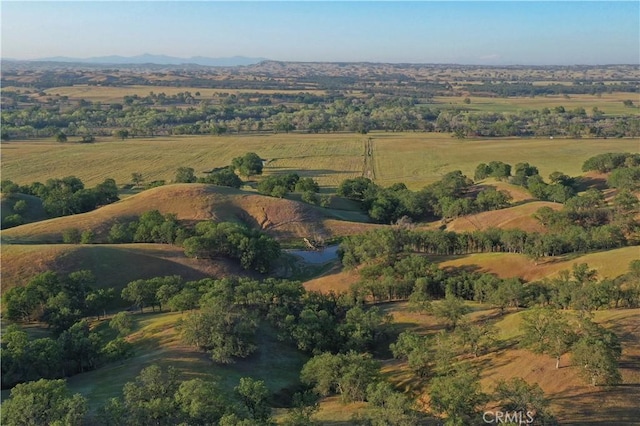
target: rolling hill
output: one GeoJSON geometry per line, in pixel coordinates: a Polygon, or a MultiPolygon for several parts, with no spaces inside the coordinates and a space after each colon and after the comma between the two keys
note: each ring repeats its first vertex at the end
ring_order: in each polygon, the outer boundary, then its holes
{"type": "Polygon", "coordinates": [[[62,244],[37,244],[25,245],[3,244],[1,248],[3,262],[1,287],[3,292],[12,287],[25,284],[34,276],[45,271],[54,270],[63,274],[84,269],[91,270],[98,279],[97,286],[103,288],[114,287],[118,293],[130,281],[174,274],[180,275],[186,280],[196,280],[210,276],[249,275],[234,262],[222,259],[211,260],[187,258],[180,247],[161,244],[76,245],[62,244]]]}
{"type": "Polygon", "coordinates": [[[264,196],[231,188],[200,184],[174,184],[151,189],[87,213],[51,219],[14,228],[2,233],[5,241],[20,242],[54,243],[61,241],[62,232],[67,228],[93,229],[98,241],[104,242],[110,228],[114,223],[128,220],[139,216],[144,212],[158,209],[162,214],[172,213],[177,215],[178,220],[190,222],[207,220],[240,222],[263,231],[279,239],[292,239],[319,236],[327,237],[331,235],[322,222],[329,210],[324,211],[311,205],[295,201],[264,196]]]}

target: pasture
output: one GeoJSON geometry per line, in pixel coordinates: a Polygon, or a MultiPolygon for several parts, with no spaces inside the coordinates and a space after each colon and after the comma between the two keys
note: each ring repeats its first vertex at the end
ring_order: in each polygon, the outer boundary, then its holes
{"type": "Polygon", "coordinates": [[[560,171],[571,176],[582,175],[581,167],[584,161],[595,155],[608,152],[637,152],[640,146],[638,139],[568,139],[530,138],[454,139],[449,134],[393,133],[372,133],[375,180],[379,184],[385,186],[398,182],[404,182],[410,189],[416,189],[440,179],[445,174],[454,170],[460,170],[466,175],[472,178],[477,165],[482,162],[501,161],[514,165],[521,162],[526,162],[537,167],[543,177],[547,178],[551,172],[560,171]]]}
{"type": "Polygon", "coordinates": [[[519,162],[527,162],[538,167],[544,177],[557,170],[572,176],[580,175],[583,162],[591,156],[607,152],[638,152],[639,139],[560,139],[536,138],[454,139],[449,134],[433,133],[404,133],[374,132],[364,136],[352,133],[314,134],[247,134],[220,136],[177,136],[120,140],[105,138],[91,144],[57,143],[53,139],[34,141],[15,141],[2,144],[2,160],[3,178],[22,184],[72,175],[79,177],[89,187],[97,184],[110,177],[120,185],[130,183],[132,173],[141,172],[146,183],[155,180],[172,180],[178,167],[193,167],[199,177],[212,168],[229,165],[233,158],[252,151],[267,160],[263,174],[295,172],[304,177],[313,177],[325,191],[333,191],[343,179],[361,176],[364,170],[364,145],[369,136],[373,141],[373,180],[384,187],[402,181],[411,189],[418,189],[441,178],[447,171],[460,170],[471,178],[479,162],[502,161],[514,165],[519,162]]]}
{"type": "MultiPolygon", "coordinates": [[[[136,95],[140,97],[146,97],[152,92],[155,94],[163,93],[168,96],[172,96],[180,93],[189,92],[197,99],[205,99],[213,97],[221,93],[235,94],[246,93],[258,93],[263,94],[286,93],[297,94],[301,92],[300,90],[290,90],[280,89],[276,90],[260,89],[228,89],[185,87],[133,85],[127,86],[107,86],[85,85],[68,86],[56,87],[44,90],[44,93],[48,96],[66,96],[72,100],[77,100],[82,99],[93,102],[111,103],[118,102],[122,102],[124,97],[136,95]],[[196,91],[201,95],[195,96],[196,91]]],[[[310,93],[321,95],[325,93],[325,90],[304,90],[305,93],[310,93]]]]}
{"type": "Polygon", "coordinates": [[[449,107],[457,107],[474,112],[516,113],[521,111],[547,108],[551,109],[562,106],[568,111],[578,108],[583,108],[590,116],[594,107],[606,115],[638,115],[638,109],[624,106],[622,101],[631,100],[638,104],[638,93],[615,92],[613,93],[605,93],[600,96],[596,95],[573,94],[568,96],[556,95],[529,97],[508,97],[464,96],[459,97],[441,96],[434,97],[433,103],[428,105],[436,108],[449,107]],[[464,104],[464,98],[469,98],[470,104],[464,104]]]}

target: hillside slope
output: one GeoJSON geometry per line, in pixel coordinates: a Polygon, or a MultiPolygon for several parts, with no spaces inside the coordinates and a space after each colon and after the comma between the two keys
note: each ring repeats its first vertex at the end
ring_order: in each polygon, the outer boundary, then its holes
{"type": "Polygon", "coordinates": [[[26,284],[33,276],[46,271],[53,270],[63,274],[84,269],[91,270],[98,279],[97,287],[115,287],[118,293],[130,281],[174,274],[180,275],[186,280],[196,280],[210,276],[247,275],[236,263],[222,259],[211,260],[187,258],[180,247],[160,244],[78,245],[59,244],[51,245],[24,245],[2,244],[2,275],[1,288],[3,292],[12,287],[26,284]]]}
{"type": "Polygon", "coordinates": [[[70,228],[92,229],[99,240],[104,241],[111,226],[117,222],[135,218],[147,211],[158,209],[163,214],[171,213],[176,214],[179,220],[186,221],[212,220],[241,222],[264,231],[277,238],[284,239],[300,238],[318,235],[325,236],[327,232],[322,224],[323,215],[318,208],[301,202],[264,196],[231,188],[200,184],[174,184],[151,189],[87,213],[57,218],[21,226],[5,231],[2,236],[8,241],[25,242],[60,242],[63,230],[70,228]]]}
{"type": "MultiPolygon", "coordinates": [[[[556,258],[540,260],[536,263],[525,255],[512,253],[483,253],[454,256],[429,256],[429,259],[441,268],[453,267],[494,274],[502,278],[519,277],[527,281],[532,281],[554,276],[562,270],[571,270],[574,264],[587,263],[590,268],[597,270],[599,278],[613,278],[627,272],[631,261],[640,258],[640,247],[632,246],[607,251],[591,253],[578,256],[560,256],[556,258]]],[[[345,271],[340,267],[336,267],[320,277],[305,282],[305,289],[326,292],[332,291],[341,292],[348,291],[351,284],[356,283],[360,278],[356,271],[345,271]]]]}
{"type": "Polygon", "coordinates": [[[528,232],[544,232],[545,228],[538,220],[533,217],[536,211],[543,207],[549,207],[555,210],[561,210],[562,204],[552,202],[540,201],[534,201],[503,209],[478,213],[457,218],[447,224],[446,230],[459,232],[468,231],[483,230],[489,228],[512,229],[521,229],[528,232]]]}

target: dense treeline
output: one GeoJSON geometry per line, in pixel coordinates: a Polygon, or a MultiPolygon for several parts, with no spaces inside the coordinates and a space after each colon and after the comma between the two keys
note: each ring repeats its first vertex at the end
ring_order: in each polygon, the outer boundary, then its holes
{"type": "Polygon", "coordinates": [[[362,202],[363,208],[367,211],[370,218],[377,222],[389,224],[397,222],[401,218],[406,217],[414,221],[437,218],[451,218],[482,211],[494,210],[506,207],[510,205],[511,196],[505,191],[499,191],[490,188],[473,195],[469,193],[473,182],[459,171],[448,172],[440,181],[429,185],[420,191],[411,191],[402,183],[395,184],[387,188],[380,187],[367,178],[362,177],[344,180],[337,189],[337,194],[344,197],[362,202]]]}
{"type": "MultiPolygon", "coordinates": [[[[117,183],[112,179],[108,178],[94,188],[90,189],[85,188],[84,183],[78,178],[73,175],[59,179],[48,179],[45,184],[35,182],[29,185],[20,186],[9,180],[3,180],[1,184],[1,193],[6,194],[21,193],[38,197],[42,200],[44,210],[49,217],[56,217],[87,212],[95,209],[100,206],[112,203],[119,200],[117,183]]],[[[24,221],[18,212],[12,217],[5,218],[7,223],[2,225],[6,227],[18,225],[24,221]]]]}
{"type": "Polygon", "coordinates": [[[187,257],[204,258],[224,257],[237,260],[244,269],[251,269],[263,273],[268,272],[280,255],[280,246],[277,241],[258,230],[252,229],[240,224],[229,222],[221,222],[217,223],[212,221],[199,222],[192,228],[180,224],[175,214],[162,215],[157,209],[144,213],[136,220],[115,223],[109,230],[107,241],[111,243],[125,243],[138,242],[169,244],[175,244],[183,247],[187,257]]]}
{"type": "Polygon", "coordinates": [[[342,260],[346,267],[351,267],[377,257],[393,256],[409,250],[429,254],[445,255],[496,252],[520,253],[536,258],[603,249],[608,249],[638,244],[638,224],[635,216],[639,203],[636,197],[628,192],[622,192],[615,197],[612,208],[605,206],[603,194],[599,191],[592,189],[581,196],[571,198],[562,210],[556,211],[548,207],[542,207],[535,215],[551,232],[547,233],[527,232],[517,229],[508,230],[496,229],[479,230],[471,232],[455,232],[440,230],[423,231],[398,228],[377,230],[347,238],[341,245],[342,260]]]}
{"type": "Polygon", "coordinates": [[[106,363],[127,358],[133,355],[133,348],[130,342],[118,337],[109,341],[103,332],[92,331],[87,320],[80,320],[62,332],[56,337],[29,339],[28,334],[14,325],[10,326],[3,334],[2,349],[0,350],[2,357],[2,388],[6,389],[20,383],[42,379],[52,379],[68,377],[98,368],[106,363]]]}
{"type": "Polygon", "coordinates": [[[24,286],[14,287],[4,292],[2,301],[4,306],[3,315],[7,319],[15,321],[41,321],[50,326],[54,332],[59,333],[84,317],[91,315],[100,316],[113,299],[114,295],[113,290],[95,288],[96,279],[90,270],[81,270],[62,276],[57,273],[50,271],[39,274],[34,277],[24,286]]]}
{"type": "Polygon", "coordinates": [[[275,132],[296,131],[314,133],[342,131],[366,133],[373,130],[396,131],[419,131],[452,133],[459,137],[489,137],[522,136],[612,137],[635,136],[640,135],[640,120],[631,112],[623,116],[610,116],[595,108],[588,113],[582,108],[567,110],[561,106],[552,109],[528,110],[515,113],[494,113],[474,112],[471,104],[461,108],[425,106],[431,100],[423,93],[393,95],[393,90],[389,93],[371,93],[365,96],[331,93],[323,95],[303,93],[293,96],[281,94],[217,94],[210,100],[189,92],[168,96],[162,93],[144,97],[126,96],[123,103],[104,104],[82,100],[70,101],[64,97],[50,99],[49,105],[37,103],[19,108],[8,105],[2,112],[3,127],[2,132],[3,140],[17,138],[64,136],[63,141],[70,136],[87,138],[83,140],[90,143],[92,136],[114,135],[121,139],[138,136],[197,134],[215,134],[270,131],[275,132]]]}

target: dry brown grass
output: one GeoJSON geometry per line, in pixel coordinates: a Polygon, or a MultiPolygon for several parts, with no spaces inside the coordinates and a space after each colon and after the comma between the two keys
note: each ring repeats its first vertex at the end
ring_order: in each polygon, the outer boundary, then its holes
{"type": "Polygon", "coordinates": [[[209,260],[187,258],[180,247],[160,244],[78,245],[59,244],[53,245],[24,245],[2,244],[2,291],[17,286],[25,285],[34,275],[51,270],[64,274],[83,269],[91,270],[98,279],[97,285],[104,288],[113,287],[120,290],[130,281],[174,274],[180,275],[186,280],[196,280],[210,276],[247,275],[237,264],[223,259],[209,260]]]}
{"type": "MultiPolygon", "coordinates": [[[[640,407],[637,403],[640,398],[640,369],[638,363],[640,359],[640,309],[596,311],[594,320],[615,332],[621,338],[623,353],[619,364],[623,380],[623,385],[611,387],[594,387],[587,385],[579,375],[576,367],[570,365],[570,355],[562,356],[560,369],[555,370],[555,360],[547,355],[538,355],[514,346],[520,333],[519,326],[522,311],[508,314],[500,319],[497,324],[500,331],[500,339],[506,344],[503,348],[491,353],[467,359],[481,370],[481,383],[485,392],[492,392],[498,380],[520,377],[530,383],[538,383],[551,401],[551,409],[561,424],[582,425],[611,425],[634,424],[640,414],[640,407]]],[[[404,361],[384,360],[382,373],[401,390],[418,396],[418,401],[427,406],[428,398],[426,394],[427,381],[418,379],[412,374],[404,361]]],[[[420,333],[434,333],[443,329],[431,315],[422,315],[408,311],[406,302],[387,305],[386,311],[392,314],[395,322],[420,333]]],[[[475,311],[469,316],[473,322],[495,316],[497,311],[471,302],[470,307],[475,311]]]]}
{"type": "Polygon", "coordinates": [[[484,230],[489,228],[512,229],[520,229],[529,232],[546,232],[545,227],[533,216],[537,210],[543,207],[549,207],[555,210],[562,210],[562,204],[550,202],[539,201],[535,201],[508,208],[492,211],[478,213],[457,218],[447,224],[447,230],[459,232],[480,230],[484,230]]]}
{"type": "MultiPolygon", "coordinates": [[[[495,274],[502,278],[519,277],[527,281],[532,281],[554,276],[563,270],[571,270],[574,264],[587,263],[591,269],[596,269],[600,278],[613,278],[628,272],[630,262],[640,258],[640,247],[632,246],[606,251],[586,254],[579,256],[560,256],[556,258],[542,259],[536,262],[524,255],[512,253],[484,253],[454,256],[429,256],[430,260],[435,263],[441,268],[455,267],[495,274]]],[[[352,283],[356,283],[359,279],[357,271],[345,271],[338,267],[319,277],[305,283],[306,289],[324,292],[334,291],[339,292],[347,291],[352,283]]]]}
{"type": "Polygon", "coordinates": [[[465,267],[475,269],[484,272],[493,273],[503,278],[516,276],[528,281],[537,280],[547,277],[551,277],[563,270],[571,270],[574,264],[587,263],[591,269],[596,269],[600,278],[613,278],[627,272],[630,262],[640,258],[640,247],[632,246],[606,251],[593,253],[577,256],[560,256],[556,258],[541,259],[537,262],[521,254],[509,253],[483,253],[459,256],[443,257],[432,256],[432,259],[437,262],[440,267],[465,267]]]}
{"type": "Polygon", "coordinates": [[[230,188],[201,184],[176,184],[151,189],[91,212],[24,225],[4,231],[3,237],[8,240],[24,242],[60,242],[63,230],[70,228],[77,228],[81,230],[92,229],[98,237],[104,240],[111,226],[116,222],[136,217],[147,211],[158,209],[162,214],[175,213],[180,221],[196,221],[209,220],[242,222],[262,230],[278,238],[291,239],[317,235],[328,236],[327,232],[322,224],[322,214],[314,207],[304,203],[259,195],[230,188]]]}
{"type": "MultiPolygon", "coordinates": [[[[152,92],[156,94],[164,93],[168,96],[172,96],[180,93],[189,92],[197,99],[207,99],[217,94],[222,93],[236,94],[243,93],[259,93],[263,94],[284,93],[292,93],[297,94],[301,92],[300,90],[286,90],[230,89],[200,88],[165,86],[151,86],[135,85],[116,87],[112,86],[82,85],[74,85],[51,88],[44,91],[47,96],[67,96],[73,100],[83,99],[95,102],[123,102],[124,96],[130,96],[137,95],[141,97],[146,97],[152,92]],[[195,96],[195,92],[199,92],[201,96],[195,96]]],[[[321,95],[326,92],[323,90],[304,90],[307,92],[321,95]]]]}

